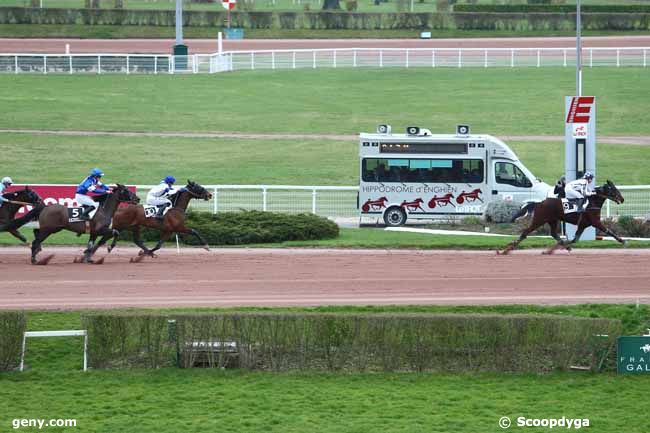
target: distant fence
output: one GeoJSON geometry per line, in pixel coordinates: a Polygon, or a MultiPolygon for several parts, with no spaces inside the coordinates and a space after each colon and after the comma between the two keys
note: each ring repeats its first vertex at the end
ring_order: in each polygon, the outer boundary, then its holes
{"type": "MultiPolygon", "coordinates": [[[[392,67],[409,68],[415,67],[422,68],[458,68],[497,67],[510,68],[533,67],[573,67],[576,61],[575,48],[415,48],[411,49],[397,48],[342,48],[337,49],[239,51],[228,51],[220,53],[179,56],[151,54],[0,54],[0,73],[75,74],[163,74],[214,73],[232,71],[270,69],[339,68],[388,68],[392,67]]],[[[583,48],[583,67],[648,67],[650,47],[594,48],[583,48]]]]}

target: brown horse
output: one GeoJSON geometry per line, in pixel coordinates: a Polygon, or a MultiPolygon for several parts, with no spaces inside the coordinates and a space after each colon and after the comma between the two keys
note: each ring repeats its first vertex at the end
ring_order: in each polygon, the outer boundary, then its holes
{"type": "MultiPolygon", "coordinates": [[[[39,214],[39,228],[34,230],[35,239],[32,243],[32,253],[31,260],[32,264],[47,264],[54,255],[50,255],[37,262],[36,256],[41,250],[41,245],[50,235],[65,229],[81,235],[87,232],[90,234],[88,246],[79,262],[92,263],[92,254],[95,241],[99,235],[112,234],[111,222],[120,202],[138,203],[139,198],[124,185],[118,184],[108,193],[104,196],[98,209],[90,221],[69,222],[68,208],[62,205],[56,204],[45,207],[39,214]]],[[[103,259],[96,263],[101,264],[103,259]]]]}
{"type": "Polygon", "coordinates": [[[518,239],[508,244],[501,254],[506,254],[515,248],[532,232],[543,225],[548,224],[551,230],[551,235],[558,242],[546,252],[550,254],[558,248],[563,247],[570,251],[572,245],[576,243],[586,228],[592,226],[608,234],[624,245],[625,241],[601,223],[601,209],[606,199],[614,200],[618,204],[623,203],[624,199],[620,192],[612,182],[608,180],[605,184],[595,189],[596,194],[589,197],[589,206],[583,213],[570,213],[565,215],[561,199],[555,198],[548,198],[541,202],[534,204],[532,223],[522,233],[518,239]],[[560,221],[576,225],[577,229],[573,240],[566,242],[559,237],[557,230],[560,221]]]}
{"type": "Polygon", "coordinates": [[[0,231],[7,231],[28,246],[27,239],[17,230],[23,225],[33,219],[43,206],[43,202],[41,198],[35,191],[25,187],[24,189],[4,194],[3,197],[8,200],[0,208],[0,231]],[[34,205],[34,208],[24,216],[18,219],[14,219],[15,215],[21,207],[28,204],[34,205]]]}
{"type": "MultiPolygon", "coordinates": [[[[140,205],[131,205],[121,208],[115,213],[113,221],[113,228],[119,232],[124,229],[132,230],[134,238],[134,243],[143,250],[135,261],[140,261],[144,255],[155,257],[155,253],[170,236],[174,233],[190,234],[196,237],[203,245],[205,249],[209,251],[209,246],[200,234],[195,230],[185,226],[186,210],[191,199],[199,199],[208,200],[212,198],[212,194],[199,184],[188,180],[188,184],[171,197],[172,207],[164,216],[162,220],[154,217],[145,217],[144,207],[140,205]],[[156,246],[152,250],[146,247],[140,237],[140,226],[157,229],[161,232],[161,236],[156,246]]],[[[113,240],[108,249],[109,253],[116,245],[118,237],[108,233],[101,239],[94,248],[95,251],[113,236],[113,240]]]]}

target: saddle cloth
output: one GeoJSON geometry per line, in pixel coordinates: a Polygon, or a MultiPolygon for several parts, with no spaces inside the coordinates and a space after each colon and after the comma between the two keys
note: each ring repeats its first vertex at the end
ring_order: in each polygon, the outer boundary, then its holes
{"type": "MultiPolygon", "coordinates": [[[[83,214],[85,209],[82,207],[72,207],[67,209],[69,222],[77,222],[86,221],[85,219],[81,219],[81,215],[83,214]]],[[[92,219],[97,210],[95,209],[93,210],[92,210],[88,216],[88,220],[92,219]]]]}
{"type": "MultiPolygon", "coordinates": [[[[574,213],[578,211],[577,203],[575,200],[570,202],[567,198],[563,198],[561,199],[564,212],[565,216],[567,214],[574,213]]],[[[588,202],[585,202],[586,205],[588,205],[588,202]]]]}
{"type": "MultiPolygon", "coordinates": [[[[158,211],[158,206],[152,205],[143,205],[144,210],[145,218],[154,218],[156,215],[158,211]]],[[[163,216],[167,213],[170,208],[171,207],[166,207],[163,212],[163,216]]]]}

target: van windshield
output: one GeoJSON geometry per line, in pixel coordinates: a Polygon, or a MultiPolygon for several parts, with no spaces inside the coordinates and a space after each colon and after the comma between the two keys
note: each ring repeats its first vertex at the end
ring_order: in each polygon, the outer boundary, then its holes
{"type": "Polygon", "coordinates": [[[526,176],[523,171],[513,164],[508,162],[497,162],[495,165],[495,179],[497,183],[511,185],[517,187],[528,188],[532,187],[532,183],[526,176]]]}
{"type": "Polygon", "coordinates": [[[364,182],[389,182],[412,183],[484,183],[484,167],[483,160],[471,159],[401,159],[367,158],[362,160],[362,178],[364,182]]]}

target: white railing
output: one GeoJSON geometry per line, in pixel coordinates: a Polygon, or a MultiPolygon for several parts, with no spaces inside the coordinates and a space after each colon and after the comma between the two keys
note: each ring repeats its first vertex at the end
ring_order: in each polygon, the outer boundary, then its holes
{"type": "MultiPolygon", "coordinates": [[[[434,68],[438,67],[451,68],[503,67],[508,68],[531,67],[575,67],[575,49],[570,48],[345,48],[335,49],[235,51],[210,54],[197,54],[186,56],[179,56],[152,54],[0,54],[0,73],[42,73],[73,74],[77,73],[159,74],[216,73],[225,71],[321,68],[355,68],[360,67],[383,68],[395,67],[406,68],[434,68]]],[[[595,47],[583,49],[584,67],[648,67],[650,47],[622,47],[618,48],[595,47]]]]}
{"type": "MultiPolygon", "coordinates": [[[[207,201],[191,200],[190,209],[216,213],[221,212],[244,210],[254,210],[293,213],[312,213],[327,217],[355,217],[359,215],[357,207],[358,186],[298,186],[276,185],[206,185],[213,195],[212,200],[207,201]]],[[[625,199],[624,203],[620,205],[608,200],[604,205],[602,216],[607,218],[620,216],[647,217],[650,213],[650,185],[618,186],[625,199]]],[[[138,185],[137,190],[139,196],[144,199],[148,191],[154,185],[138,185]]]]}

